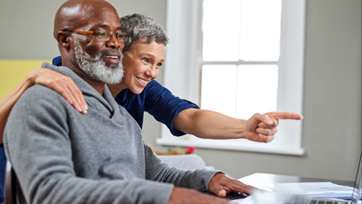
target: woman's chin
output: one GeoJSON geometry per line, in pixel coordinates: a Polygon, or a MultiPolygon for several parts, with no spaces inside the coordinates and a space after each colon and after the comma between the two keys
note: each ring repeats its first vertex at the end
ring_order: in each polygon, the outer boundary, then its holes
{"type": "Polygon", "coordinates": [[[132,93],[137,94],[143,93],[141,92],[145,89],[141,89],[137,88],[138,89],[131,89],[132,93]]]}

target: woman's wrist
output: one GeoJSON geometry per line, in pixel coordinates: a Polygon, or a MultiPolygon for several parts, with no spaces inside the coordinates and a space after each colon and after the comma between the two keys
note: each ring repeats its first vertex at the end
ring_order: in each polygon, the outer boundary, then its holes
{"type": "Polygon", "coordinates": [[[39,76],[38,70],[40,68],[38,68],[36,69],[35,69],[29,72],[26,77],[25,80],[25,84],[26,82],[27,87],[29,87],[35,84],[36,84],[37,77],[39,76]]]}
{"type": "Polygon", "coordinates": [[[246,133],[247,131],[247,123],[248,121],[244,119],[238,119],[239,121],[240,127],[239,134],[238,138],[245,139],[247,139],[246,133]]]}

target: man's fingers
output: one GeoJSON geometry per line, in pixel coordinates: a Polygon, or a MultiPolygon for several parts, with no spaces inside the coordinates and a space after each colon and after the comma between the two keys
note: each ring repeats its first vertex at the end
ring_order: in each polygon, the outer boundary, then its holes
{"type": "Polygon", "coordinates": [[[216,195],[220,197],[224,197],[228,194],[227,193],[225,189],[220,189],[218,193],[216,195]]]}
{"type": "Polygon", "coordinates": [[[239,186],[237,188],[236,186],[231,188],[231,191],[236,192],[244,193],[250,195],[254,190],[255,192],[256,188],[252,186],[244,184],[245,183],[238,182],[240,183],[236,183],[234,184],[239,186]]]}

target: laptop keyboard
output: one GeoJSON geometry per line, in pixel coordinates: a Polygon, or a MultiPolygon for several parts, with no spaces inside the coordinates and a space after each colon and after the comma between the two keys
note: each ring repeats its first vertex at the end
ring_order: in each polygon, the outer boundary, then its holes
{"type": "Polygon", "coordinates": [[[344,201],[322,201],[324,200],[319,201],[315,200],[312,200],[306,204],[348,204],[348,202],[344,201]]]}
{"type": "Polygon", "coordinates": [[[289,200],[284,203],[287,204],[347,204],[350,202],[346,201],[335,201],[312,198],[308,198],[299,196],[292,196],[289,200]]]}

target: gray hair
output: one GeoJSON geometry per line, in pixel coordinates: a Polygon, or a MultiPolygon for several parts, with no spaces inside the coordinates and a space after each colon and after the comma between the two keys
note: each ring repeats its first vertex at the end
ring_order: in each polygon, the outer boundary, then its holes
{"type": "Polygon", "coordinates": [[[125,52],[129,50],[134,42],[142,40],[142,42],[148,44],[154,41],[158,43],[162,43],[166,45],[169,40],[165,31],[162,26],[157,23],[151,18],[145,15],[136,13],[130,15],[124,16],[120,18],[120,22],[122,27],[123,32],[130,35],[130,41],[126,43],[123,52],[125,52]]]}

